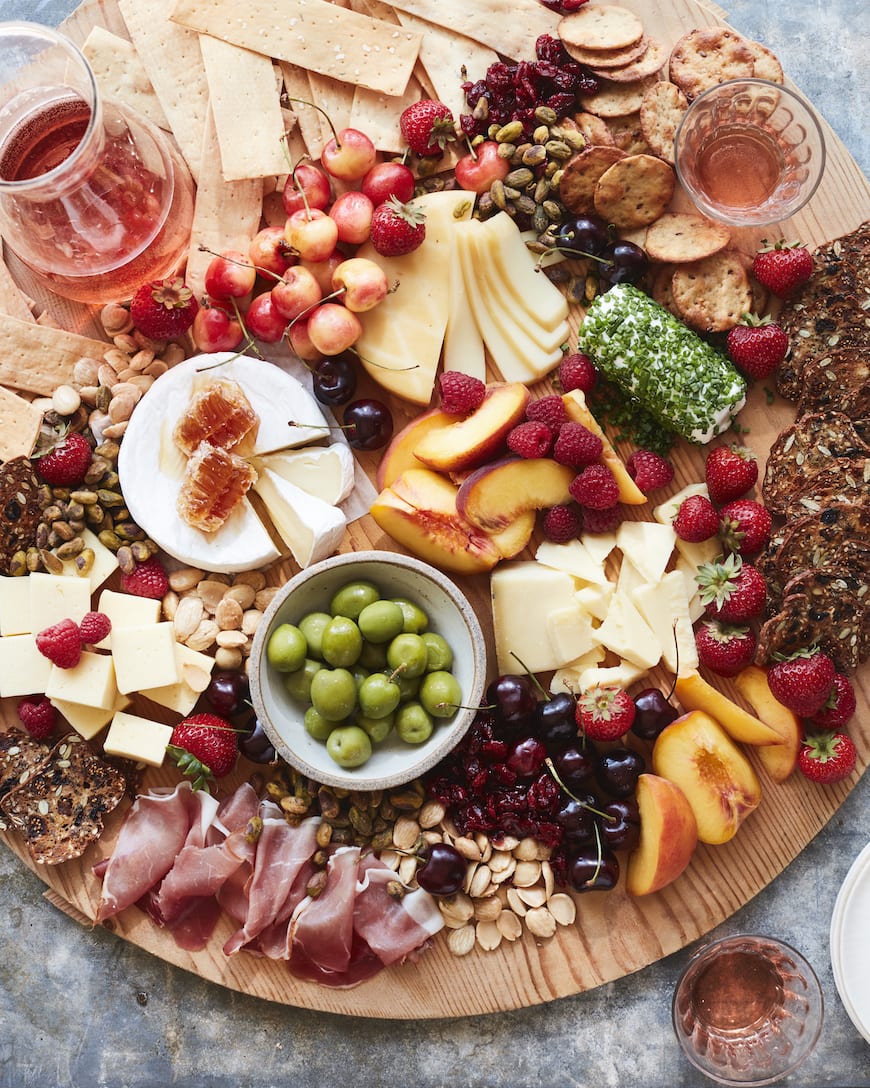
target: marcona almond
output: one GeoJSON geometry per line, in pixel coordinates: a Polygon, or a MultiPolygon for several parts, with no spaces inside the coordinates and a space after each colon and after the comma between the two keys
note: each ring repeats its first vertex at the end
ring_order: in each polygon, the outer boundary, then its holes
{"type": "Polygon", "coordinates": [[[388,849],[381,851],[379,857],[382,862],[394,871],[397,871],[401,857],[399,853],[391,849],[388,849]]]}
{"type": "Polygon", "coordinates": [[[268,608],[277,592],[277,587],[266,587],[258,590],[255,597],[255,607],[261,611],[265,611],[268,608]]]}
{"type": "Polygon", "coordinates": [[[250,609],[254,602],[256,593],[252,586],[244,584],[235,584],[229,587],[224,595],[224,599],[231,599],[238,602],[243,611],[250,609]]]}
{"type": "Polygon", "coordinates": [[[246,648],[249,653],[250,647],[247,637],[244,633],[238,630],[221,630],[218,625],[214,622],[215,632],[214,641],[220,646],[228,648],[239,648],[244,655],[246,648]]]}
{"type": "Polygon", "coordinates": [[[512,942],[518,939],[522,935],[523,929],[521,918],[517,914],[510,910],[503,910],[496,921],[496,925],[504,939],[512,942]]]}
{"type": "Polygon", "coordinates": [[[544,939],[552,937],[556,931],[556,922],[553,916],[545,906],[530,909],[525,916],[525,924],[528,930],[537,937],[544,939]]]}
{"type": "Polygon", "coordinates": [[[393,828],[393,842],[395,847],[400,850],[412,850],[420,837],[420,826],[415,819],[404,816],[400,816],[396,821],[393,828]]]}
{"type": "Polygon", "coordinates": [[[178,594],[170,589],[163,597],[161,603],[162,615],[164,619],[170,621],[174,620],[180,600],[178,594]]]}
{"type": "Polygon", "coordinates": [[[539,884],[532,887],[525,887],[516,889],[519,898],[531,909],[544,906],[547,901],[547,894],[545,888],[539,884]]]}
{"type": "Polygon", "coordinates": [[[256,609],[249,609],[244,612],[242,619],[241,626],[241,631],[247,635],[254,635],[257,629],[264,613],[256,609]]]}
{"type": "Polygon", "coordinates": [[[212,619],[204,619],[193,633],[187,640],[187,644],[190,649],[203,651],[213,645],[219,632],[217,624],[212,619]]]}
{"type": "Polygon", "coordinates": [[[477,900],[474,905],[474,917],[479,921],[493,921],[498,918],[504,908],[502,901],[496,894],[488,897],[477,900]]]}
{"type": "Polygon", "coordinates": [[[198,568],[190,567],[186,567],[170,572],[168,578],[170,587],[178,593],[186,592],[196,587],[204,576],[204,572],[198,568]]]}
{"type": "Polygon", "coordinates": [[[472,861],[479,861],[481,858],[481,850],[474,840],[466,836],[460,836],[455,839],[453,844],[456,850],[465,858],[472,861]]]}
{"type": "Polygon", "coordinates": [[[443,820],[445,813],[445,808],[442,803],[434,801],[428,801],[423,804],[418,814],[418,820],[421,828],[426,829],[430,829],[436,827],[443,820]]]}
{"type": "Polygon", "coordinates": [[[265,575],[260,571],[255,570],[237,573],[234,577],[234,585],[250,585],[257,592],[261,590],[265,587],[266,583],[265,575]]]}
{"type": "Polygon", "coordinates": [[[448,945],[451,951],[454,955],[461,956],[470,953],[474,947],[476,938],[475,933],[475,927],[470,925],[466,925],[461,928],[453,930],[448,937],[448,945]]]}
{"type": "Polygon", "coordinates": [[[491,865],[492,878],[493,882],[498,885],[502,885],[511,880],[517,864],[516,859],[511,857],[507,866],[503,869],[493,871],[491,865]]]}
{"type": "Polygon", "coordinates": [[[517,863],[513,876],[513,883],[516,887],[521,888],[531,887],[537,883],[541,876],[541,863],[535,860],[520,860],[517,863]]]}
{"type": "Polygon", "coordinates": [[[507,890],[507,902],[509,907],[515,914],[521,918],[526,914],[528,908],[526,904],[519,894],[519,889],[510,886],[507,890]]]}
{"type": "Polygon", "coordinates": [[[491,872],[486,864],[482,863],[477,866],[469,887],[469,894],[472,899],[483,897],[487,892],[491,884],[491,872]]]}
{"type": "Polygon", "coordinates": [[[494,951],[500,945],[503,936],[495,921],[479,921],[476,926],[475,932],[477,942],[484,951],[494,951]]]}
{"type": "Polygon", "coordinates": [[[556,893],[549,898],[547,905],[548,909],[559,925],[572,925],[576,919],[576,904],[572,897],[565,893],[556,893]]]}
{"type": "Polygon", "coordinates": [[[178,641],[185,642],[198,628],[204,617],[204,609],[202,601],[196,596],[186,596],[179,600],[175,611],[174,620],[176,637],[178,641]]]}
{"type": "Polygon", "coordinates": [[[236,648],[222,647],[218,646],[215,652],[215,663],[221,669],[234,670],[240,668],[244,659],[240,649],[236,648]]]}
{"type": "Polygon", "coordinates": [[[555,877],[549,861],[545,860],[541,862],[541,873],[543,884],[548,901],[553,894],[555,889],[555,877]]]}
{"type": "Polygon", "coordinates": [[[403,856],[400,861],[398,870],[398,874],[403,884],[408,885],[414,880],[418,865],[417,857],[411,856],[403,856]]]}
{"type": "Polygon", "coordinates": [[[196,592],[202,601],[206,609],[213,613],[224,596],[225,590],[225,584],[210,576],[209,578],[201,580],[196,587],[196,592]]]}
{"type": "Polygon", "coordinates": [[[448,912],[457,917],[462,917],[466,921],[470,920],[474,915],[474,907],[469,897],[464,892],[457,892],[452,896],[443,898],[439,900],[439,906],[443,912],[448,912]]]}
{"type": "Polygon", "coordinates": [[[225,595],[219,602],[215,611],[215,619],[222,630],[240,630],[243,616],[243,610],[241,605],[237,600],[225,595]]]}
{"type": "Polygon", "coordinates": [[[210,673],[199,666],[188,663],[182,667],[182,680],[194,691],[201,694],[209,686],[210,680],[210,673]]]}
{"type": "Polygon", "coordinates": [[[512,851],[518,861],[538,861],[539,844],[534,838],[528,837],[521,840],[512,851]]]}

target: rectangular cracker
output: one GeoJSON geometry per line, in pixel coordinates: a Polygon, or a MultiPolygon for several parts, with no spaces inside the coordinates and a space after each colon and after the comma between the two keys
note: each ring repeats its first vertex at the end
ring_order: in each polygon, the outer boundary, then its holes
{"type": "Polygon", "coordinates": [[[0,312],[24,321],[35,322],[35,317],[27,298],[15,281],[7,264],[0,258],[0,312]]]}
{"type": "MultiPolygon", "coordinates": [[[[354,87],[348,83],[308,70],[307,74],[310,101],[314,102],[326,111],[336,130],[340,131],[350,125],[354,93],[354,87]]],[[[320,125],[320,139],[317,157],[321,154],[324,146],[332,137],[333,133],[328,121],[319,111],[309,111],[314,113],[320,125]]]]}
{"type": "Polygon", "coordinates": [[[393,6],[400,11],[423,18],[448,31],[460,26],[467,37],[513,59],[529,59],[535,56],[535,43],[539,35],[547,33],[555,37],[561,16],[550,11],[536,0],[512,0],[508,6],[497,0],[437,0],[392,0],[393,6]]]}
{"type": "Polygon", "coordinates": [[[194,32],[169,20],[175,0],[117,0],[130,36],[142,61],[170,125],[174,137],[193,177],[197,180],[209,99],[207,82],[198,35],[194,32]]]}
{"type": "Polygon", "coordinates": [[[229,41],[233,43],[350,83],[397,95],[404,91],[419,53],[420,39],[418,35],[339,7],[324,0],[284,0],[277,18],[274,4],[268,0],[247,0],[242,10],[236,0],[176,0],[171,17],[176,24],[229,41]]]}
{"type": "Polygon", "coordinates": [[[157,126],[168,131],[170,125],[144,65],[134,45],[129,41],[99,26],[94,26],[81,48],[94,73],[96,81],[104,96],[128,105],[157,126]]]}
{"type": "Polygon", "coordinates": [[[296,119],[296,130],[301,138],[309,155],[313,159],[319,158],[323,144],[322,130],[317,110],[303,103],[310,100],[311,89],[308,79],[308,71],[288,61],[279,61],[279,66],[283,77],[285,94],[292,100],[303,100],[289,102],[289,106],[296,119]]]}
{"type": "Polygon", "coordinates": [[[223,178],[214,117],[208,110],[201,154],[201,168],[194,209],[190,248],[185,279],[198,298],[204,293],[204,274],[213,254],[228,249],[239,249],[245,253],[251,240],[259,228],[264,187],[263,179],[259,178],[225,182],[223,178]],[[200,245],[207,247],[212,253],[200,251],[200,245]]]}
{"type": "Polygon", "coordinates": [[[34,449],[42,421],[42,412],[28,401],[15,393],[0,386],[0,463],[19,456],[29,457],[34,449]]]}
{"type": "Polygon", "coordinates": [[[0,384],[26,392],[50,397],[57,386],[71,383],[74,363],[83,356],[101,359],[110,344],[77,334],[0,314],[0,384]]]}
{"type": "Polygon", "coordinates": [[[286,160],[281,143],[284,129],[275,70],[271,58],[202,34],[200,44],[208,84],[224,179],[230,181],[276,175],[286,170],[286,160]]]}

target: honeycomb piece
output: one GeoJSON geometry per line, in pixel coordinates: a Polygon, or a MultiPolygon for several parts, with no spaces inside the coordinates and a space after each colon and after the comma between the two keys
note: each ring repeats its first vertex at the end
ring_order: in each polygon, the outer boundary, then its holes
{"type": "Polygon", "coordinates": [[[220,529],[257,479],[257,473],[242,457],[202,441],[188,462],[176,505],[179,516],[189,525],[207,533],[213,533],[220,529]]]}
{"type": "Polygon", "coordinates": [[[215,447],[229,451],[251,452],[258,432],[259,418],[238,382],[227,379],[217,379],[193,394],[187,408],[178,420],[173,435],[175,443],[188,456],[192,456],[202,442],[207,442],[215,447]]]}

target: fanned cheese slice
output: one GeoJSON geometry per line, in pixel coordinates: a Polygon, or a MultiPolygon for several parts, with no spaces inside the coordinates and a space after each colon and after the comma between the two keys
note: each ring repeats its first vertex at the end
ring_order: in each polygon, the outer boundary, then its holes
{"type": "Polygon", "coordinates": [[[515,304],[535,323],[550,328],[560,327],[568,315],[568,303],[562,291],[544,274],[537,270],[536,263],[515,223],[506,212],[501,212],[481,224],[486,229],[488,250],[494,272],[515,304]]]}
{"type": "Polygon", "coordinates": [[[304,567],[324,559],[336,551],[340,545],[346,528],[346,519],[338,508],[304,491],[268,468],[264,468],[254,486],[275,528],[287,545],[299,566],[304,567]]]}
{"type": "Polygon", "coordinates": [[[458,371],[486,381],[486,364],[484,344],[470,307],[457,245],[451,248],[450,272],[448,288],[448,318],[443,347],[443,371],[458,371]]]}

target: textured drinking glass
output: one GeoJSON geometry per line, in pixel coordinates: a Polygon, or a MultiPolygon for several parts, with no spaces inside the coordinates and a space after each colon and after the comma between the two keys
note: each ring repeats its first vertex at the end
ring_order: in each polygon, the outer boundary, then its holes
{"type": "Polygon", "coordinates": [[[673,1024],[679,1043],[690,1062],[706,1076],[724,1085],[758,1086],[775,1083],[794,1071],[811,1052],[819,1036],[823,1020],[823,997],[818,980],[810,964],[793,948],[775,939],[752,935],[723,938],[701,949],[690,961],[679,979],[673,1001],[673,1024]]]}
{"type": "Polygon", "coordinates": [[[90,303],[129,298],[139,284],[168,274],[177,268],[189,241],[193,204],[193,185],[183,160],[164,134],[121,105],[101,99],[92,71],[83,54],[67,38],[43,26],[22,22],[0,24],[0,232],[11,249],[56,293],[90,303]]]}
{"type": "Polygon", "coordinates": [[[817,116],[801,97],[784,86],[760,79],[731,80],[709,89],[692,101],[675,134],[675,165],[679,179],[698,209],[709,217],[737,226],[761,226],[779,222],[796,213],[814,195],[824,172],[826,154],[824,137],[817,116]]]}

